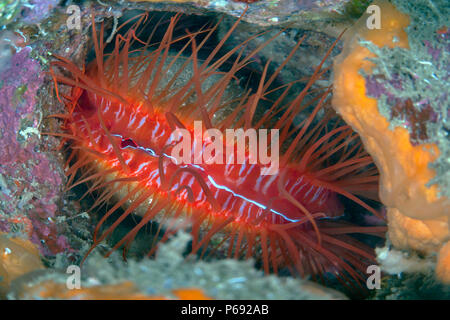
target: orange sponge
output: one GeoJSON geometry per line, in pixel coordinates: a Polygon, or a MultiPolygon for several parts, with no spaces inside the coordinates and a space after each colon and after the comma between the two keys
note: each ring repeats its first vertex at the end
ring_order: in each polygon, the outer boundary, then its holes
{"type": "Polygon", "coordinates": [[[0,296],[6,293],[9,287],[11,281],[20,276],[31,271],[44,268],[40,258],[39,252],[35,245],[29,241],[19,238],[8,238],[5,233],[0,233],[0,296]]]}
{"type": "Polygon", "coordinates": [[[441,261],[448,261],[449,250],[443,251],[441,249],[450,238],[449,228],[450,200],[444,196],[439,195],[438,185],[427,186],[428,182],[435,177],[436,173],[429,165],[439,157],[439,147],[433,143],[412,145],[409,130],[398,126],[390,129],[390,121],[379,112],[377,99],[366,96],[366,81],[360,72],[370,73],[375,64],[367,59],[376,55],[368,49],[360,45],[359,39],[370,41],[378,47],[396,47],[409,48],[408,38],[405,29],[410,23],[408,16],[400,12],[389,2],[383,0],[374,2],[381,10],[381,29],[368,29],[366,23],[367,16],[363,16],[346,34],[344,49],[342,53],[336,60],[334,66],[335,75],[333,105],[342,116],[360,135],[368,152],[372,155],[380,172],[380,199],[388,207],[389,237],[393,244],[400,248],[410,248],[427,253],[441,252],[440,267],[448,271],[439,272],[442,280],[450,283],[450,264],[442,265],[441,261]]]}
{"type": "MultiPolygon", "coordinates": [[[[68,289],[65,283],[58,283],[51,280],[46,280],[31,286],[27,285],[22,287],[18,293],[18,297],[22,299],[26,299],[38,297],[45,299],[89,300],[166,300],[171,299],[164,295],[148,295],[141,293],[131,281],[125,281],[117,284],[105,285],[99,285],[78,289],[68,289]]],[[[181,289],[171,291],[176,298],[182,300],[208,300],[212,299],[205,295],[201,289],[193,288],[181,289]]]]}

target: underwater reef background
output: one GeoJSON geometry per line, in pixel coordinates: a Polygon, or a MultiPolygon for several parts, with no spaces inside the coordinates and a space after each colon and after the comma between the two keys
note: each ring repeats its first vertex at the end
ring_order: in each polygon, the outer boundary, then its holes
{"type": "MultiPolygon", "coordinates": [[[[368,243],[376,248],[378,265],[382,270],[380,287],[364,294],[364,299],[450,299],[450,145],[449,141],[450,35],[448,24],[450,9],[446,0],[390,1],[338,0],[261,0],[257,1],[215,0],[132,1],[0,0],[0,157],[0,299],[341,299],[356,298],[339,284],[326,287],[307,279],[301,279],[283,273],[267,275],[251,260],[218,259],[214,260],[184,259],[190,244],[190,234],[181,232],[159,247],[156,259],[143,259],[142,249],[148,240],[144,231],[139,234],[129,250],[130,256],[125,262],[119,252],[103,257],[114,245],[114,240],[134,226],[131,220],[85,260],[81,274],[81,289],[67,289],[68,267],[79,264],[92,244],[94,228],[101,217],[87,211],[94,200],[88,197],[80,201],[76,200],[85,190],[82,186],[67,193],[65,168],[66,156],[60,149],[61,138],[42,133],[58,131],[60,123],[47,116],[62,113],[64,108],[55,93],[55,85],[50,70],[50,62],[57,56],[65,57],[82,65],[92,57],[91,14],[95,12],[95,22],[105,21],[107,31],[113,36],[119,20],[128,18],[130,13],[143,10],[153,12],[180,12],[187,15],[186,23],[200,25],[223,16],[218,29],[219,37],[226,33],[247,6],[247,12],[229,41],[231,47],[243,42],[256,32],[266,31],[261,42],[281,33],[258,53],[259,75],[268,59],[280,66],[303,35],[305,40],[293,59],[289,60],[279,78],[283,84],[310,76],[329,48],[338,41],[324,67],[328,68],[327,79],[321,79],[317,85],[333,88],[332,107],[360,136],[367,151],[374,159],[380,173],[380,209],[386,217],[388,230],[385,241],[368,243]],[[389,23],[389,31],[367,30],[365,23],[370,15],[366,10],[371,3],[381,7],[382,23],[389,23]],[[79,20],[70,20],[78,12],[79,20]],[[68,27],[75,21],[80,27],[68,27]]],[[[247,50],[251,52],[258,44],[249,43],[247,50]]]]}

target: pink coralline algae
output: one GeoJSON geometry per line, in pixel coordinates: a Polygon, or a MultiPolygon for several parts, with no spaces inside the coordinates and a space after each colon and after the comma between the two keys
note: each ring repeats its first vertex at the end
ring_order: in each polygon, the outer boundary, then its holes
{"type": "Polygon", "coordinates": [[[39,63],[30,57],[31,47],[23,47],[13,54],[0,75],[0,137],[2,141],[0,153],[0,230],[12,233],[20,233],[39,245],[42,253],[46,255],[52,255],[68,249],[67,239],[59,233],[56,223],[57,203],[63,182],[58,163],[51,155],[40,150],[41,141],[39,131],[39,126],[42,119],[42,113],[37,106],[37,95],[45,80],[39,63]]]}
{"type": "Polygon", "coordinates": [[[29,23],[39,23],[43,19],[49,16],[51,9],[57,6],[60,0],[29,0],[26,6],[22,9],[22,22],[29,23]]]}

